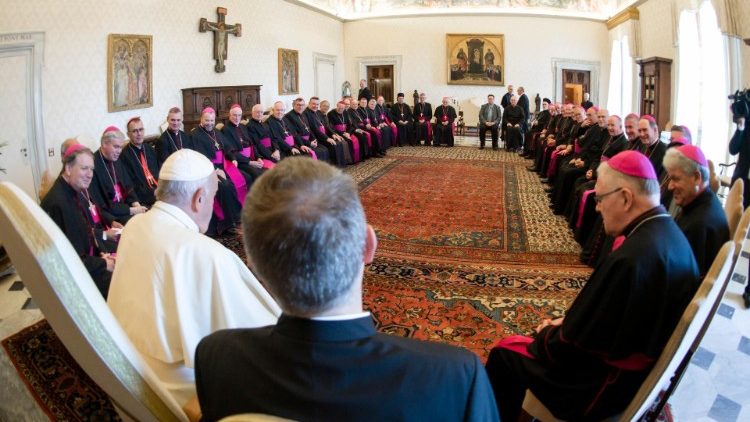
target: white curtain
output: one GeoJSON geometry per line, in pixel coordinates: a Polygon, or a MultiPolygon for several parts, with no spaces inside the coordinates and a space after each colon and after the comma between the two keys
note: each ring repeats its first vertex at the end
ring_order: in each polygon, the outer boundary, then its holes
{"type": "Polygon", "coordinates": [[[726,136],[728,130],[727,111],[728,104],[727,97],[727,59],[721,32],[719,28],[716,13],[710,1],[704,1],[700,7],[698,13],[699,29],[701,44],[701,100],[700,114],[701,124],[699,145],[708,159],[711,159],[715,164],[725,162],[727,153],[728,143],[726,136]]]}
{"type": "Polygon", "coordinates": [[[622,83],[621,108],[619,115],[623,118],[628,114],[635,111],[633,108],[633,67],[634,63],[629,50],[629,40],[627,35],[622,37],[621,46],[621,61],[622,83]]]}
{"type": "MultiPolygon", "coordinates": [[[[681,13],[679,21],[679,43],[678,54],[679,58],[678,77],[678,94],[676,103],[675,124],[684,125],[690,129],[695,138],[698,134],[700,102],[701,98],[700,73],[700,67],[701,63],[699,47],[699,37],[695,11],[686,10],[681,13]]],[[[662,128],[668,131],[669,128],[662,128]]]]}
{"type": "Polygon", "coordinates": [[[618,40],[613,40],[611,54],[611,63],[609,84],[607,108],[610,114],[621,114],[622,98],[623,86],[621,42],[618,40]]]}

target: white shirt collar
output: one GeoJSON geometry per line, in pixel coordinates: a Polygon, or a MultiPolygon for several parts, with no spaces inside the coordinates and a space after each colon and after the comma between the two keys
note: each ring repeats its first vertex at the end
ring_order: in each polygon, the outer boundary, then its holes
{"type": "Polygon", "coordinates": [[[198,232],[199,228],[197,224],[181,209],[173,205],[160,201],[158,201],[153,205],[152,210],[157,209],[171,216],[176,220],[187,228],[192,231],[198,232]]]}
{"type": "Polygon", "coordinates": [[[326,316],[320,316],[308,318],[311,320],[318,321],[341,321],[352,320],[366,317],[370,316],[370,312],[366,311],[358,313],[350,314],[338,315],[326,316]]]}

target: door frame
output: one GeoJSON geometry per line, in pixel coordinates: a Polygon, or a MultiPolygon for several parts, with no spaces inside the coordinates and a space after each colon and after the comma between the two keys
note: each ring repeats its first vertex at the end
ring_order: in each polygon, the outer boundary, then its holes
{"type": "Polygon", "coordinates": [[[26,114],[29,118],[27,126],[27,147],[29,151],[30,165],[34,182],[34,187],[37,193],[43,174],[48,168],[47,155],[47,146],[44,135],[42,96],[42,79],[44,52],[44,32],[27,32],[25,33],[10,33],[0,34],[0,56],[14,56],[28,54],[29,58],[27,74],[30,75],[26,89],[28,100],[26,114]]]}
{"type": "MultiPolygon", "coordinates": [[[[331,82],[332,84],[331,88],[335,96],[341,91],[337,88],[336,77],[336,62],[337,56],[317,52],[313,52],[314,81],[315,96],[320,96],[320,88],[318,85],[318,72],[319,64],[323,63],[325,64],[329,64],[333,66],[333,78],[331,82]]],[[[335,105],[338,100],[337,98],[327,99],[335,105]]]]}
{"type": "Polygon", "coordinates": [[[554,101],[558,102],[563,100],[562,96],[565,83],[563,77],[563,69],[570,70],[582,70],[590,72],[590,101],[596,105],[600,105],[600,90],[599,83],[601,62],[595,61],[591,61],[557,58],[552,58],[552,66],[554,85],[554,101]]]}
{"type": "Polygon", "coordinates": [[[393,65],[393,96],[395,100],[397,92],[403,92],[401,86],[402,55],[394,55],[392,56],[372,56],[356,57],[358,69],[358,77],[352,87],[358,87],[358,84],[361,79],[367,80],[367,66],[393,65]]]}

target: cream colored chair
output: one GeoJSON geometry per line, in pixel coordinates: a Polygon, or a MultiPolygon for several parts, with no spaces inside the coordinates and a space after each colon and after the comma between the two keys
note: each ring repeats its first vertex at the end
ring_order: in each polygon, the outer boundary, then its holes
{"type": "MultiPolygon", "coordinates": [[[[606,421],[631,421],[640,420],[645,415],[646,421],[654,421],[673,392],[705,333],[721,301],[735,263],[733,242],[729,241],[723,245],[712,265],[693,298],[686,308],[678,324],[653,368],[629,405],[622,414],[606,419],[606,421]],[[656,407],[651,410],[653,404],[657,402],[657,397],[665,386],[667,390],[662,394],[656,407]]],[[[534,418],[543,422],[561,422],[535,397],[531,391],[527,390],[522,409],[534,418]]]]}
{"type": "Polygon", "coordinates": [[[228,416],[219,420],[219,422],[293,422],[293,420],[278,417],[264,414],[259,414],[255,413],[251,414],[240,414],[236,415],[228,416]]]}
{"type": "Polygon", "coordinates": [[[13,184],[0,182],[0,241],[5,247],[19,275],[26,281],[25,285],[56,334],[82,369],[109,395],[123,420],[152,421],[188,421],[177,402],[156,381],[155,375],[143,361],[109,310],[103,298],[65,235],[34,201],[13,184]]]}
{"type": "Polygon", "coordinates": [[[739,223],[732,239],[735,246],[733,258],[736,263],[739,256],[742,250],[743,245],[746,238],[750,229],[750,207],[748,207],[743,213],[740,219],[739,223]]]}
{"type": "Polygon", "coordinates": [[[730,238],[733,238],[743,211],[744,183],[742,179],[737,179],[731,188],[726,200],[724,207],[725,212],[729,226],[730,232],[730,238]]]}

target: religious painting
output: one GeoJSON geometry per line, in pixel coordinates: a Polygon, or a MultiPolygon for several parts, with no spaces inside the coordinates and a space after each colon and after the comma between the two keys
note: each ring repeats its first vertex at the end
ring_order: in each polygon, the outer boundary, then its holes
{"type": "Polygon", "coordinates": [[[278,69],[279,95],[284,95],[299,94],[299,54],[297,50],[284,49],[280,48],[278,50],[278,69]]]}
{"type": "Polygon", "coordinates": [[[504,85],[504,35],[500,34],[446,34],[448,70],[448,84],[463,85],[481,85],[500,86],[504,85]]]}
{"type": "Polygon", "coordinates": [[[108,90],[108,112],[114,112],[139,108],[145,108],[153,106],[152,89],[152,36],[145,35],[110,34],[108,38],[108,72],[107,76],[108,90]]]}

